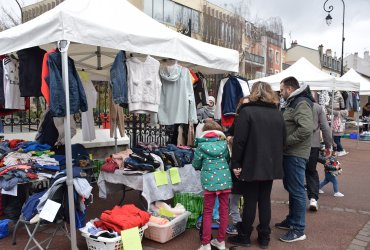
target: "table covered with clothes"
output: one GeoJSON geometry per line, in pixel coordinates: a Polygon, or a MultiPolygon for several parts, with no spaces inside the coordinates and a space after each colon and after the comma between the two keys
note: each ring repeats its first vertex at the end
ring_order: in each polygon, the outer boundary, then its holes
{"type": "Polygon", "coordinates": [[[173,185],[170,179],[170,170],[166,170],[168,182],[169,184],[157,186],[154,172],[152,172],[140,175],[127,175],[124,170],[117,169],[114,173],[101,172],[98,179],[99,197],[106,198],[108,194],[121,190],[123,189],[123,185],[142,192],[142,196],[146,199],[148,206],[154,201],[163,200],[167,200],[173,198],[175,193],[178,192],[197,193],[198,194],[203,192],[200,181],[200,171],[196,171],[191,164],[187,164],[183,167],[177,168],[180,176],[181,182],[173,185]]]}

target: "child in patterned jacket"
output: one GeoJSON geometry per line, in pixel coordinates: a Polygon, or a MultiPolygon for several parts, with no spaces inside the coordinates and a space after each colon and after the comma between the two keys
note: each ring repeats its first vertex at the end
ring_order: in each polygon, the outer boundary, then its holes
{"type": "Polygon", "coordinates": [[[225,250],[225,242],[226,230],[228,223],[228,198],[231,191],[232,185],[231,175],[228,164],[230,158],[225,134],[224,136],[221,126],[212,120],[211,122],[206,122],[203,128],[202,138],[196,138],[195,144],[196,148],[194,158],[192,164],[195,169],[201,170],[201,183],[204,190],[203,226],[202,237],[202,244],[198,250],[211,250],[211,245],[221,250],[225,250]],[[211,224],[212,222],[212,213],[216,197],[218,198],[219,202],[220,225],[218,231],[218,235],[216,239],[211,240],[212,234],[211,224]]]}
{"type": "Polygon", "coordinates": [[[320,181],[320,186],[319,193],[325,193],[322,189],[324,186],[330,182],[333,184],[334,194],[335,197],[343,197],[344,195],[340,192],[339,191],[337,176],[341,174],[342,172],[342,167],[341,169],[340,164],[337,160],[336,157],[336,153],[334,150],[332,154],[333,155],[328,158],[327,159],[321,156],[319,157],[318,162],[322,163],[324,166],[325,174],[325,178],[321,183],[320,181]]]}

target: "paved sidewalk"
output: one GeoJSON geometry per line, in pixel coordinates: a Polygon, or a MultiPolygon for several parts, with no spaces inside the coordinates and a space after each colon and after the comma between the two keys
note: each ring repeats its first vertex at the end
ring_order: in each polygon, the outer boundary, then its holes
{"type": "MultiPolygon", "coordinates": [[[[283,243],[277,239],[286,231],[272,227],[271,241],[269,249],[298,249],[302,250],[307,249],[355,249],[370,250],[370,142],[361,142],[357,145],[357,141],[347,139],[343,139],[344,148],[350,153],[348,155],[339,158],[343,169],[343,173],[339,178],[339,186],[340,190],[345,196],[341,198],[332,197],[332,187],[328,185],[324,188],[325,194],[320,195],[318,212],[308,212],[306,218],[306,230],[307,240],[293,243],[283,243]]],[[[197,230],[192,229],[165,244],[156,243],[150,240],[144,239],[143,242],[144,249],[149,250],[157,249],[164,250],[193,250],[199,247],[200,242],[197,230]]],[[[288,211],[288,206],[286,202],[288,199],[288,194],[284,189],[281,181],[274,182],[272,197],[272,216],[271,225],[283,219],[286,215],[288,211]]],[[[98,199],[96,187],[95,188],[95,200],[93,205],[89,209],[88,218],[96,218],[103,210],[112,208],[114,204],[119,202],[120,198],[120,194],[115,194],[111,196],[106,200],[98,199]]],[[[24,229],[20,229],[17,234],[18,242],[16,246],[11,246],[11,237],[0,240],[0,249],[23,249],[27,240],[24,229]]],[[[56,236],[51,249],[69,249],[69,240],[60,236],[56,236]]],[[[237,247],[237,249],[259,249],[256,241],[257,235],[255,230],[252,235],[252,247],[248,248],[237,247]]],[[[132,192],[127,197],[127,203],[138,201],[140,195],[136,192],[132,192]]],[[[79,249],[87,249],[84,238],[78,235],[78,243],[79,249]]],[[[321,179],[323,176],[323,167],[318,163],[318,168],[321,179]]]]}

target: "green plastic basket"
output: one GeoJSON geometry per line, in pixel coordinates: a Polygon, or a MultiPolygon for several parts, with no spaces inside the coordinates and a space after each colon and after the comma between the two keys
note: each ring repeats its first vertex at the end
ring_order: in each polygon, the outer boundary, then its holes
{"type": "Polygon", "coordinates": [[[176,193],[174,199],[174,204],[179,203],[180,203],[184,206],[187,211],[191,212],[191,214],[188,219],[187,226],[187,228],[194,228],[199,216],[202,214],[203,210],[203,199],[204,201],[203,195],[199,195],[191,193],[176,193]]]}

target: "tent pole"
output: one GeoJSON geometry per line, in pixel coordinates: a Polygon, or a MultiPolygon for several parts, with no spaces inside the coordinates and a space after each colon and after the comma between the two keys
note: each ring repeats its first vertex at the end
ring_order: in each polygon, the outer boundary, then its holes
{"type": "Polygon", "coordinates": [[[70,224],[71,244],[71,250],[77,250],[76,228],[75,223],[75,208],[74,204],[73,183],[72,158],[71,142],[70,121],[70,112],[69,89],[68,62],[68,48],[70,42],[65,40],[58,41],[58,47],[62,55],[62,72],[63,84],[65,91],[66,111],[66,115],[64,118],[65,143],[66,166],[67,178],[68,197],[69,205],[70,224]]]}

